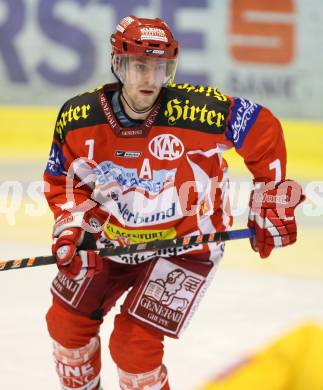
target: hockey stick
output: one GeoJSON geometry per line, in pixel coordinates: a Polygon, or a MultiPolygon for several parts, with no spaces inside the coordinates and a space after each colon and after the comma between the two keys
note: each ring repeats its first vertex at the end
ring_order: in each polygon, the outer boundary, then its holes
{"type": "MultiPolygon", "coordinates": [[[[99,255],[105,257],[137,253],[148,251],[156,251],[164,249],[175,248],[197,244],[208,244],[214,242],[233,240],[253,237],[256,232],[252,229],[243,229],[239,230],[234,230],[200,235],[188,236],[172,239],[157,241],[152,241],[144,243],[134,244],[125,247],[121,246],[117,247],[105,248],[99,250],[99,255]]],[[[0,271],[2,271],[47,265],[56,263],[56,260],[54,256],[40,256],[36,257],[10,260],[0,260],[0,271]]]]}

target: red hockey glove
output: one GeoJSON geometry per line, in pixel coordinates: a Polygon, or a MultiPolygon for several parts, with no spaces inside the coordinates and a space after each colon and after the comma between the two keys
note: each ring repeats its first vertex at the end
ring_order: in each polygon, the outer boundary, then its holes
{"type": "MultiPolygon", "coordinates": [[[[77,249],[82,243],[84,237],[85,231],[91,232],[96,240],[100,235],[102,230],[101,228],[109,217],[109,214],[99,208],[95,208],[84,214],[80,212],[73,213],[66,211],[57,219],[54,226],[53,237],[52,252],[56,258],[58,268],[69,277],[74,278],[79,274],[84,267],[88,267],[88,272],[85,276],[98,272],[102,269],[102,259],[93,251],[79,251],[84,254],[77,254],[77,249]],[[95,266],[95,260],[99,262],[95,266]]],[[[85,274],[85,271],[80,274],[85,274]]]]}
{"type": "Polygon", "coordinates": [[[294,214],[295,208],[306,198],[302,193],[302,188],[297,182],[290,180],[286,180],[276,184],[273,182],[264,183],[255,182],[255,190],[252,191],[249,204],[250,208],[248,224],[248,227],[255,229],[256,236],[250,239],[251,246],[255,251],[259,252],[261,258],[266,258],[270,255],[271,251],[275,248],[286,246],[295,243],[297,236],[297,228],[294,214]]]}
{"type": "Polygon", "coordinates": [[[70,279],[79,280],[85,278],[89,278],[102,271],[103,269],[103,261],[102,257],[98,255],[98,251],[90,250],[86,251],[81,249],[73,258],[68,266],[58,266],[61,273],[65,275],[70,279]]]}
{"type": "Polygon", "coordinates": [[[52,249],[52,253],[55,255],[57,262],[58,267],[62,266],[66,266],[70,264],[72,260],[75,255],[77,246],[81,244],[83,240],[84,234],[85,233],[83,229],[79,227],[71,227],[71,228],[63,230],[58,237],[53,239],[52,249]]]}

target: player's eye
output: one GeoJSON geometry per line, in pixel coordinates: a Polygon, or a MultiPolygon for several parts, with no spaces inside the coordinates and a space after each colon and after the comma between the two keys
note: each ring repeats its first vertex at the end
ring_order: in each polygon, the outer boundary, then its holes
{"type": "Polygon", "coordinates": [[[135,66],[136,70],[142,72],[144,72],[146,69],[146,65],[141,63],[137,63],[135,66]]]}
{"type": "Polygon", "coordinates": [[[161,71],[165,69],[165,64],[164,63],[160,63],[156,65],[156,69],[157,71],[161,71]]]}

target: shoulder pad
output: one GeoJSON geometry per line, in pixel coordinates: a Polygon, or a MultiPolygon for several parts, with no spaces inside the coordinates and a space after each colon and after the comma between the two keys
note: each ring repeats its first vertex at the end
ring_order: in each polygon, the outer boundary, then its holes
{"type": "Polygon", "coordinates": [[[198,86],[200,85],[194,86],[187,83],[183,84],[181,84],[169,83],[167,87],[169,89],[186,92],[186,93],[191,94],[198,94],[201,96],[209,97],[210,96],[215,99],[219,101],[223,101],[224,102],[229,100],[229,98],[224,94],[217,89],[219,88],[208,86],[198,86]]]}
{"type": "Polygon", "coordinates": [[[166,89],[160,112],[158,118],[158,125],[172,126],[204,132],[216,134],[225,133],[227,117],[229,116],[230,99],[215,87],[195,86],[188,84],[169,84],[166,89]]]}
{"type": "Polygon", "coordinates": [[[102,89],[100,87],[76,96],[68,100],[62,107],[60,111],[56,122],[54,136],[59,142],[63,143],[68,132],[81,128],[101,123],[105,123],[105,119],[101,109],[100,108],[98,102],[98,91],[102,89]]]}

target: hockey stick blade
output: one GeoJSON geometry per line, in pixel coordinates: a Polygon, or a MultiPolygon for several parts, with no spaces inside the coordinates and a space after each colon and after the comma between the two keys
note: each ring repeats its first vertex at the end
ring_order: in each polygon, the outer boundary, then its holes
{"type": "MultiPolygon", "coordinates": [[[[241,229],[239,230],[234,230],[200,235],[186,236],[178,238],[158,241],[152,241],[144,243],[134,244],[125,247],[121,246],[118,247],[104,248],[99,251],[99,255],[105,257],[117,256],[127,254],[137,253],[151,251],[158,251],[158,250],[175,248],[197,244],[207,244],[215,242],[250,238],[256,235],[254,229],[241,229]]],[[[56,260],[54,256],[37,256],[39,257],[34,257],[10,260],[0,260],[0,271],[34,267],[44,265],[55,264],[56,260]]]]}

